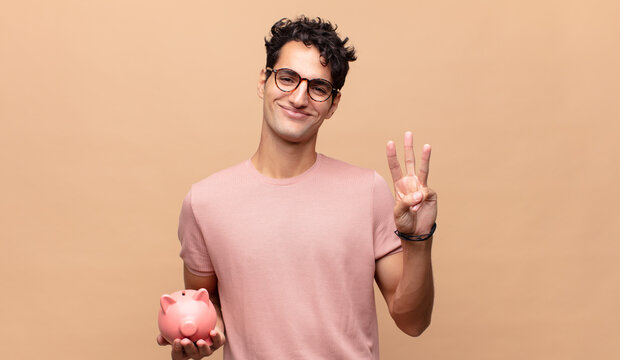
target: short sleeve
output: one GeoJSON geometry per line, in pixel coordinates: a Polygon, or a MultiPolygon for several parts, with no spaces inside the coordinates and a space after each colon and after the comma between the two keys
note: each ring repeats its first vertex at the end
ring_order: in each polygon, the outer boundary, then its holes
{"type": "Polygon", "coordinates": [[[179,220],[178,235],[181,246],[180,256],[183,260],[185,265],[189,271],[198,276],[207,276],[215,274],[213,268],[207,249],[204,237],[194,213],[192,205],[192,191],[190,190],[183,201],[179,220]]]}
{"type": "Polygon", "coordinates": [[[401,241],[393,231],[396,229],[394,221],[394,199],[391,191],[385,180],[375,171],[374,173],[373,194],[373,236],[375,260],[378,260],[386,255],[390,255],[402,251],[401,241]]]}

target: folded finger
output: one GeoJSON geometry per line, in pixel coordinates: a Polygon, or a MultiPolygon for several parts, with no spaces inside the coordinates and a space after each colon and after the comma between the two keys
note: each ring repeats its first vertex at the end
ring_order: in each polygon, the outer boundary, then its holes
{"type": "Polygon", "coordinates": [[[422,195],[420,192],[416,192],[407,195],[401,199],[397,200],[395,204],[394,213],[395,218],[399,218],[409,212],[413,207],[422,202],[422,195]]]}
{"type": "Polygon", "coordinates": [[[427,192],[424,188],[422,191],[419,191],[413,194],[413,200],[412,205],[410,208],[412,211],[417,212],[422,205],[422,203],[426,200],[427,196],[427,192]]]}

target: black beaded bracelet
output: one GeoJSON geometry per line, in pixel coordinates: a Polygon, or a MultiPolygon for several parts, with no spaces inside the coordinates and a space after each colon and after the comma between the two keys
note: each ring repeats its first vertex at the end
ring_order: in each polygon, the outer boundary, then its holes
{"type": "Polygon", "coordinates": [[[436,223],[434,223],[430,231],[430,233],[421,235],[410,235],[404,234],[396,230],[394,232],[398,237],[404,240],[411,241],[423,241],[428,239],[432,237],[435,231],[436,227],[436,223]]]}

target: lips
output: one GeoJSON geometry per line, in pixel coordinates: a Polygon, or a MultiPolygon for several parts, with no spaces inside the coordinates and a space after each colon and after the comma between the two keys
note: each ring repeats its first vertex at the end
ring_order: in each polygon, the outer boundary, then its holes
{"type": "Polygon", "coordinates": [[[303,119],[311,115],[307,113],[291,107],[280,105],[279,104],[280,107],[287,116],[294,119],[303,119]]]}

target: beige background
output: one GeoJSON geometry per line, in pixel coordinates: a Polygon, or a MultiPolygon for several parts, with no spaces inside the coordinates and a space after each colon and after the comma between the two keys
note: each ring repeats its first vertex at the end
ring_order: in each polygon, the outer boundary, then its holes
{"type": "Polygon", "coordinates": [[[353,63],[337,114],[322,127],[318,151],[379,172],[390,179],[384,155],[384,142],[393,138],[400,146],[404,130],[412,130],[418,150],[423,143],[433,144],[430,184],[439,192],[440,210],[434,255],[437,295],[433,323],[423,336],[413,339],[399,332],[387,314],[383,299],[379,300],[381,359],[614,359],[620,354],[618,208],[620,104],[620,1],[358,1],[349,3],[330,1],[211,2],[207,1],[43,1],[19,0],[0,4],[0,156],[2,175],[0,274],[2,359],[169,359],[169,350],[155,345],[158,296],[183,287],[176,228],[181,201],[192,182],[249,157],[257,146],[262,106],[255,93],[257,75],[265,60],[263,39],[274,20],[304,14],[331,19],[358,49],[359,60],[353,63]]]}

